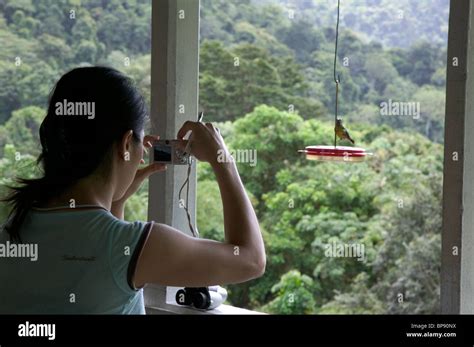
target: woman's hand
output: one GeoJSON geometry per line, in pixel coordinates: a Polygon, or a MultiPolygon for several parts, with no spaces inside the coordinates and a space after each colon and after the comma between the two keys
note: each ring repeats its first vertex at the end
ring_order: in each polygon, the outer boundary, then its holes
{"type": "MultiPolygon", "coordinates": [[[[136,193],[142,184],[148,177],[157,172],[165,171],[167,168],[166,164],[154,163],[148,164],[148,166],[138,169],[135,175],[134,179],[122,198],[119,200],[113,202],[113,204],[118,206],[120,204],[124,205],[126,200],[136,193]]],[[[159,136],[148,135],[144,137],[143,144],[145,148],[145,152],[148,153],[147,148],[152,148],[152,142],[159,139],[159,136]]],[[[141,159],[141,164],[145,163],[145,159],[141,159]]]]}
{"type": "Polygon", "coordinates": [[[190,130],[192,133],[189,139],[189,145],[187,140],[181,144],[183,151],[187,147],[189,152],[199,160],[210,163],[212,165],[218,164],[218,158],[222,158],[230,156],[229,152],[218,128],[217,128],[211,123],[205,123],[188,121],[183,124],[176,137],[181,140],[190,130]]]}

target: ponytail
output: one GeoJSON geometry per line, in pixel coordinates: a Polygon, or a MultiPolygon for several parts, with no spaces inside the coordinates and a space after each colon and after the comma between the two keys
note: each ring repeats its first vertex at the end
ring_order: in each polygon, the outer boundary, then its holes
{"type": "Polygon", "coordinates": [[[127,131],[132,130],[134,139],[139,143],[140,139],[139,134],[143,131],[147,117],[147,108],[143,97],[135,87],[133,81],[115,69],[104,67],[83,67],[72,70],[61,77],[51,94],[47,114],[40,127],[39,132],[42,150],[37,162],[43,166],[44,177],[33,179],[18,179],[19,186],[11,188],[10,196],[0,200],[9,204],[12,209],[3,227],[13,241],[21,242],[20,229],[30,209],[37,203],[46,203],[69,189],[79,180],[92,174],[100,169],[108,170],[114,143],[119,142],[127,131]],[[92,117],[81,115],[58,115],[56,106],[67,102],[82,104],[90,102],[92,117]]]}
{"type": "Polygon", "coordinates": [[[44,186],[45,178],[40,178],[38,179],[18,179],[17,182],[23,185],[22,186],[12,187],[8,186],[12,193],[5,198],[1,199],[2,202],[10,203],[11,209],[7,221],[4,226],[4,229],[10,236],[11,241],[16,242],[22,242],[19,233],[19,228],[23,223],[29,210],[38,199],[44,186]]]}
{"type": "Polygon", "coordinates": [[[52,180],[45,177],[34,179],[25,179],[21,178],[17,179],[17,183],[21,184],[14,187],[7,186],[11,192],[6,198],[0,199],[0,201],[10,204],[11,209],[6,222],[4,225],[4,230],[9,234],[11,242],[22,242],[20,235],[20,229],[24,222],[27,215],[30,210],[37,202],[44,201],[59,193],[68,187],[72,183],[58,182],[52,183],[52,180]]]}

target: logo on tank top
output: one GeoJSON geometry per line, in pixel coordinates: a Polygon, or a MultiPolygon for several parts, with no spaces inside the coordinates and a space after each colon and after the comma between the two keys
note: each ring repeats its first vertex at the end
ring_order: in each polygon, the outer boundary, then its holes
{"type": "Polygon", "coordinates": [[[91,262],[96,260],[96,257],[94,256],[79,256],[67,255],[63,255],[62,259],[66,261],[80,261],[91,262]]]}

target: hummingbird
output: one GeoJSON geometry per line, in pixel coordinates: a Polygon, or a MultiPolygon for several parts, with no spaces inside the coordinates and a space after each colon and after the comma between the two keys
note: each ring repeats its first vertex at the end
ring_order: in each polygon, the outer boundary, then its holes
{"type": "Polygon", "coordinates": [[[350,137],[349,133],[342,123],[342,119],[339,119],[339,117],[336,121],[335,130],[336,135],[342,140],[342,139],[346,139],[350,141],[353,144],[355,144],[354,140],[350,137]]]}

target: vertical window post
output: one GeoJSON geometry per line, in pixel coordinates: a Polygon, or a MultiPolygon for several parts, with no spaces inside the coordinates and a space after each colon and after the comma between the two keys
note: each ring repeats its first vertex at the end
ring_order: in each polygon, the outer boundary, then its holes
{"type": "Polygon", "coordinates": [[[443,195],[442,267],[441,272],[441,313],[447,314],[474,313],[474,168],[474,34],[474,19],[469,1],[459,1],[451,0],[448,47],[446,109],[443,195]]]}
{"type": "MultiPolygon", "coordinates": [[[[175,139],[179,129],[186,120],[196,121],[198,112],[199,54],[199,0],[153,0],[152,5],[152,47],[151,70],[151,125],[152,133],[158,135],[163,139],[175,139]]],[[[179,189],[185,181],[187,173],[187,166],[177,166],[169,165],[166,172],[153,175],[150,179],[149,186],[149,196],[148,219],[167,224],[190,234],[187,218],[183,205],[183,201],[179,201],[178,195],[179,189]]],[[[189,197],[189,208],[191,219],[195,225],[196,186],[196,173],[194,163],[190,178],[189,197]]],[[[149,285],[145,294],[147,303],[157,300],[164,304],[164,288],[149,285]]]]}

